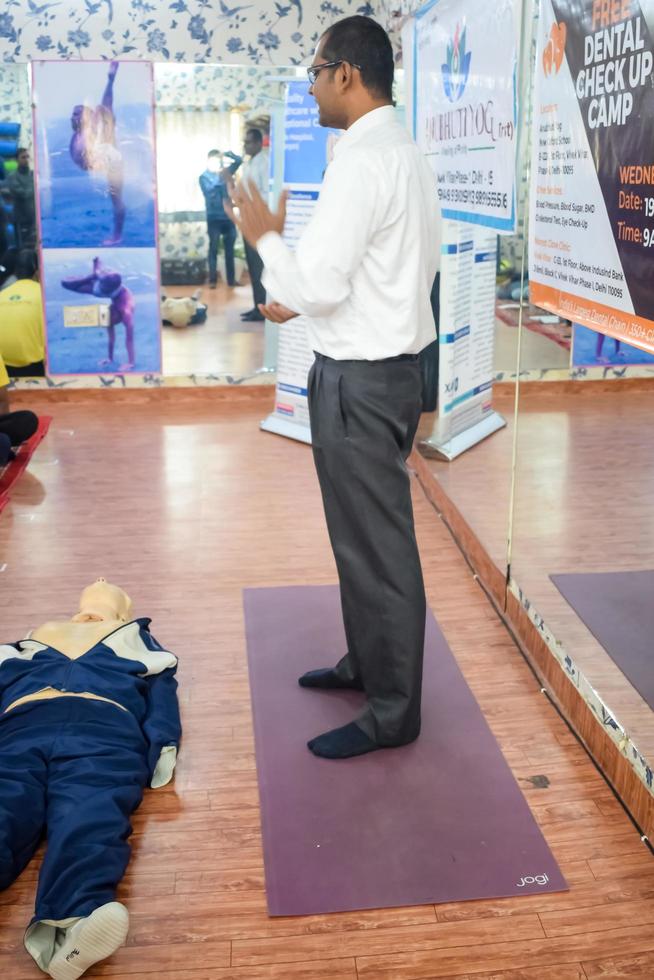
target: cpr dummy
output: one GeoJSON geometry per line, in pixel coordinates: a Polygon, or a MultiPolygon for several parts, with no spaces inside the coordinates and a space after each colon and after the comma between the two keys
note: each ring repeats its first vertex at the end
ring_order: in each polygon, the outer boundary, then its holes
{"type": "Polygon", "coordinates": [[[174,675],[178,660],[149,634],[149,619],[132,619],[132,602],[124,590],[100,578],[83,590],[77,612],[70,619],[48,621],[31,632],[26,640],[0,647],[0,741],[0,785],[7,786],[4,804],[0,798],[0,853],[3,845],[3,820],[8,820],[8,857],[14,859],[14,873],[0,885],[7,888],[23,869],[38,843],[38,830],[47,834],[47,846],[40,872],[35,915],[25,935],[25,947],[42,970],[57,980],[75,980],[93,964],[113,954],[126,940],[129,919],[126,907],[114,899],[129,859],[130,816],[140,803],[145,786],[161,787],[172,779],[181,733],[174,675]],[[34,814],[43,813],[30,855],[12,816],[27,808],[34,814]],[[4,773],[3,752],[27,763],[4,773]]]}
{"type": "MultiPolygon", "coordinates": [[[[132,600],[121,588],[109,583],[102,577],[82,591],[78,612],[69,620],[47,622],[31,632],[29,638],[59,650],[72,660],[77,659],[107,636],[128,622],[132,611],[132,600]]],[[[13,702],[10,709],[28,701],[65,696],[61,691],[51,688],[46,689],[13,702]]],[[[88,692],[73,695],[98,700],[110,700],[88,692]]]]}

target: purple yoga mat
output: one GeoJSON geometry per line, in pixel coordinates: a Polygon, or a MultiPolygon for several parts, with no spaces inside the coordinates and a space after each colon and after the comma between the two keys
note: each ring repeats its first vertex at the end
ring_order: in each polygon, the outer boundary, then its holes
{"type": "Polygon", "coordinates": [[[570,605],[649,706],[654,709],[654,570],[608,573],[563,574],[550,576],[553,582],[570,605]]]}
{"type": "Polygon", "coordinates": [[[509,896],[567,889],[567,885],[432,614],[428,612],[423,693],[423,723],[421,737],[412,745],[337,762],[314,757],[305,746],[308,738],[354,719],[360,710],[364,696],[355,692],[324,692],[300,688],[296,678],[309,668],[332,665],[346,649],[337,587],[246,589],[244,603],[262,821],[268,907],[271,915],[298,915],[509,896]]]}

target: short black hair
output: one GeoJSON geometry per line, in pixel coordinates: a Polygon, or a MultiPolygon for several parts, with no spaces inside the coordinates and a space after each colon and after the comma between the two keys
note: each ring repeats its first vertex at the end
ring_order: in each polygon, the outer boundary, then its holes
{"type": "Polygon", "coordinates": [[[27,147],[19,147],[16,151],[16,160],[20,155],[22,153],[29,153],[29,151],[27,147]]]}
{"type": "Polygon", "coordinates": [[[252,126],[248,126],[246,130],[246,137],[251,134],[257,142],[263,143],[263,135],[261,130],[257,127],[252,126]]]}
{"type": "Polygon", "coordinates": [[[38,268],[38,262],[35,250],[31,249],[23,249],[18,254],[16,261],[14,272],[17,279],[31,279],[34,275],[38,268]]]}
{"type": "Polygon", "coordinates": [[[360,66],[362,83],[373,95],[392,101],[392,94],[394,75],[394,59],[392,45],[387,33],[381,25],[370,17],[356,15],[341,20],[329,27],[324,35],[323,57],[329,61],[343,60],[360,66]]]}
{"type": "Polygon", "coordinates": [[[208,154],[208,158],[217,157],[221,156],[221,155],[220,151],[216,149],[211,149],[208,154]]]}

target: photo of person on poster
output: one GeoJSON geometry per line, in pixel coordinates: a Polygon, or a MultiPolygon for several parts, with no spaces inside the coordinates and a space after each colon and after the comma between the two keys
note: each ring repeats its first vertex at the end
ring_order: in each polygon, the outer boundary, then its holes
{"type": "Polygon", "coordinates": [[[105,176],[113,210],[113,232],[102,244],[115,245],[121,242],[125,216],[125,207],[122,194],[123,184],[123,158],[116,142],[116,119],[113,109],[113,87],[119,65],[117,61],[111,61],[107,81],[101,104],[93,109],[83,104],[79,104],[74,107],[71,117],[73,133],[70,144],[70,154],[73,161],[80,169],[99,173],[105,176]]]}
{"type": "Polygon", "coordinates": [[[107,357],[99,362],[98,366],[104,368],[109,367],[114,364],[116,333],[114,328],[121,323],[125,326],[125,344],[127,352],[127,361],[118,368],[119,372],[132,371],[135,365],[134,326],[135,300],[132,293],[122,282],[122,278],[120,274],[103,266],[99,257],[93,259],[93,269],[91,274],[83,277],[67,277],[61,280],[62,287],[73,292],[89,294],[108,301],[109,309],[109,322],[107,327],[108,339],[108,348],[107,357]]]}
{"type": "Polygon", "coordinates": [[[49,374],[93,374],[158,373],[161,369],[160,300],[156,249],[105,248],[101,253],[88,249],[44,250],[44,283],[47,330],[47,361],[49,374]]]}
{"type": "Polygon", "coordinates": [[[35,62],[33,72],[37,187],[43,248],[69,248],[153,247],[155,243],[155,182],[152,66],[143,62],[35,62]]]}

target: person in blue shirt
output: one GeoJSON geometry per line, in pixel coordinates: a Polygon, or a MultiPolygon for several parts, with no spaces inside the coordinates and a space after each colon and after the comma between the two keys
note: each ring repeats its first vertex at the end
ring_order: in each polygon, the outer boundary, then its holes
{"type": "Polygon", "coordinates": [[[35,914],[23,938],[26,949],[41,969],[56,980],[75,980],[93,964],[111,955],[126,939],[129,921],[126,907],[114,899],[129,860],[130,815],[140,804],[145,786],[162,787],[172,779],[181,733],[175,675],[178,659],[153,639],[147,618],[131,619],[131,601],[124,591],[100,578],[82,592],[79,610],[70,620],[47,622],[16,643],[0,645],[0,891],[9,887],[27,866],[45,832],[47,845],[39,875],[35,914]]]}
{"type": "MultiPolygon", "coordinates": [[[[225,209],[225,201],[230,202],[224,170],[220,163],[222,155],[219,150],[213,149],[208,153],[207,168],[199,177],[200,186],[205,199],[207,226],[209,241],[208,261],[209,271],[209,286],[215,288],[217,281],[217,258],[219,241],[222,236],[225,255],[225,267],[228,286],[235,286],[234,244],[236,239],[236,228],[225,209]]],[[[231,177],[238,169],[243,159],[230,151],[224,155],[233,161],[225,170],[231,177]]]]}

